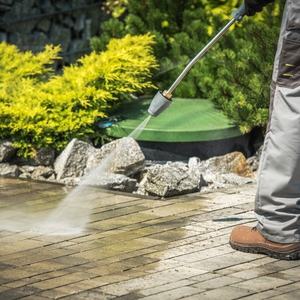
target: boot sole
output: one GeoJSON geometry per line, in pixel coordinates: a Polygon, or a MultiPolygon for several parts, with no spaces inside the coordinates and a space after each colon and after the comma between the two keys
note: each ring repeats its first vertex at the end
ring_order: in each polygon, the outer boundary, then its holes
{"type": "Polygon", "coordinates": [[[283,253],[275,252],[271,250],[265,248],[259,247],[243,247],[235,245],[231,242],[229,242],[230,246],[234,249],[242,252],[258,254],[265,254],[269,256],[270,257],[282,260],[295,260],[300,259],[300,250],[294,251],[295,252],[283,253]]]}

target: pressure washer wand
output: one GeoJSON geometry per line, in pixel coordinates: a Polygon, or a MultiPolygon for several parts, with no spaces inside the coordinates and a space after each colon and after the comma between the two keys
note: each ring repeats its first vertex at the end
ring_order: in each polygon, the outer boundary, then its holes
{"type": "Polygon", "coordinates": [[[236,21],[242,21],[245,14],[245,7],[244,2],[237,10],[232,13],[233,17],[223,29],[203,48],[190,62],[185,68],[172,85],[168,90],[163,91],[158,91],[152,101],[148,110],[149,114],[155,117],[161,114],[172,102],[172,93],[184,77],[198,60],[203,57],[203,56],[224,34],[236,21]]]}

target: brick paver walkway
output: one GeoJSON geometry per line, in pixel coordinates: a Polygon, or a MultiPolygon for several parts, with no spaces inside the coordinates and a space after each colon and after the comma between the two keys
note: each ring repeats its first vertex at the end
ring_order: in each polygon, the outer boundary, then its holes
{"type": "Polygon", "coordinates": [[[56,209],[71,192],[66,187],[48,183],[24,181],[0,177],[0,299],[26,299],[30,300],[55,299],[118,299],[127,300],[142,299],[146,300],[201,299],[298,299],[300,295],[300,261],[280,261],[263,255],[249,254],[234,251],[227,243],[232,227],[238,224],[256,225],[252,213],[255,184],[205,194],[199,193],[168,199],[143,198],[128,194],[114,193],[93,187],[87,187],[80,191],[73,190],[74,203],[70,199],[66,206],[56,209]],[[84,230],[69,232],[68,221],[72,216],[73,225],[82,222],[84,215],[89,217],[84,230]],[[59,218],[45,229],[42,221],[47,219],[52,211],[61,211],[59,218]]]}

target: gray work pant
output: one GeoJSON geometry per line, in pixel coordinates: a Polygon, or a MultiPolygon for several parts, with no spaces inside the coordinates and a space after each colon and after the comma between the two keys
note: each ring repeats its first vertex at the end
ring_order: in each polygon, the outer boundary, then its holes
{"type": "Polygon", "coordinates": [[[262,236],[273,242],[286,243],[300,242],[300,0],[287,0],[283,16],[280,36],[274,64],[273,79],[271,87],[270,117],[262,154],[258,176],[258,183],[257,194],[255,200],[255,215],[258,221],[257,227],[262,236]]]}

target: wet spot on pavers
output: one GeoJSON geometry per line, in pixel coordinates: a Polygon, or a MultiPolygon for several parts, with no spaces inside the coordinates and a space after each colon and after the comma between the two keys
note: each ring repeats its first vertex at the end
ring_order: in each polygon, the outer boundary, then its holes
{"type": "Polygon", "coordinates": [[[252,224],[252,213],[255,190],[252,186],[240,187],[236,191],[211,193],[204,196],[180,197],[162,201],[110,193],[93,187],[75,207],[81,215],[90,210],[92,216],[83,231],[75,234],[51,235],[28,229],[32,221],[42,220],[57,207],[70,191],[61,186],[34,182],[30,185],[23,181],[12,179],[0,179],[0,225],[13,223],[21,225],[18,232],[6,230],[0,231],[0,299],[28,298],[105,299],[134,300],[145,296],[149,299],[164,299],[170,295],[175,298],[206,299],[210,296],[230,298],[247,295],[249,285],[253,297],[261,293],[261,287],[270,288],[276,283],[280,288],[290,286],[298,289],[299,282],[296,275],[299,262],[280,263],[261,255],[238,253],[227,244],[231,228],[237,223],[252,224]],[[271,277],[272,285],[260,280],[263,273],[254,272],[256,268],[267,271],[269,262],[274,268],[271,277]],[[256,276],[242,278],[239,269],[256,276]],[[208,291],[202,292],[206,281],[211,280],[208,291]],[[257,281],[251,283],[251,278],[257,277],[257,281]],[[8,213],[2,215],[3,210],[8,213]]]}

